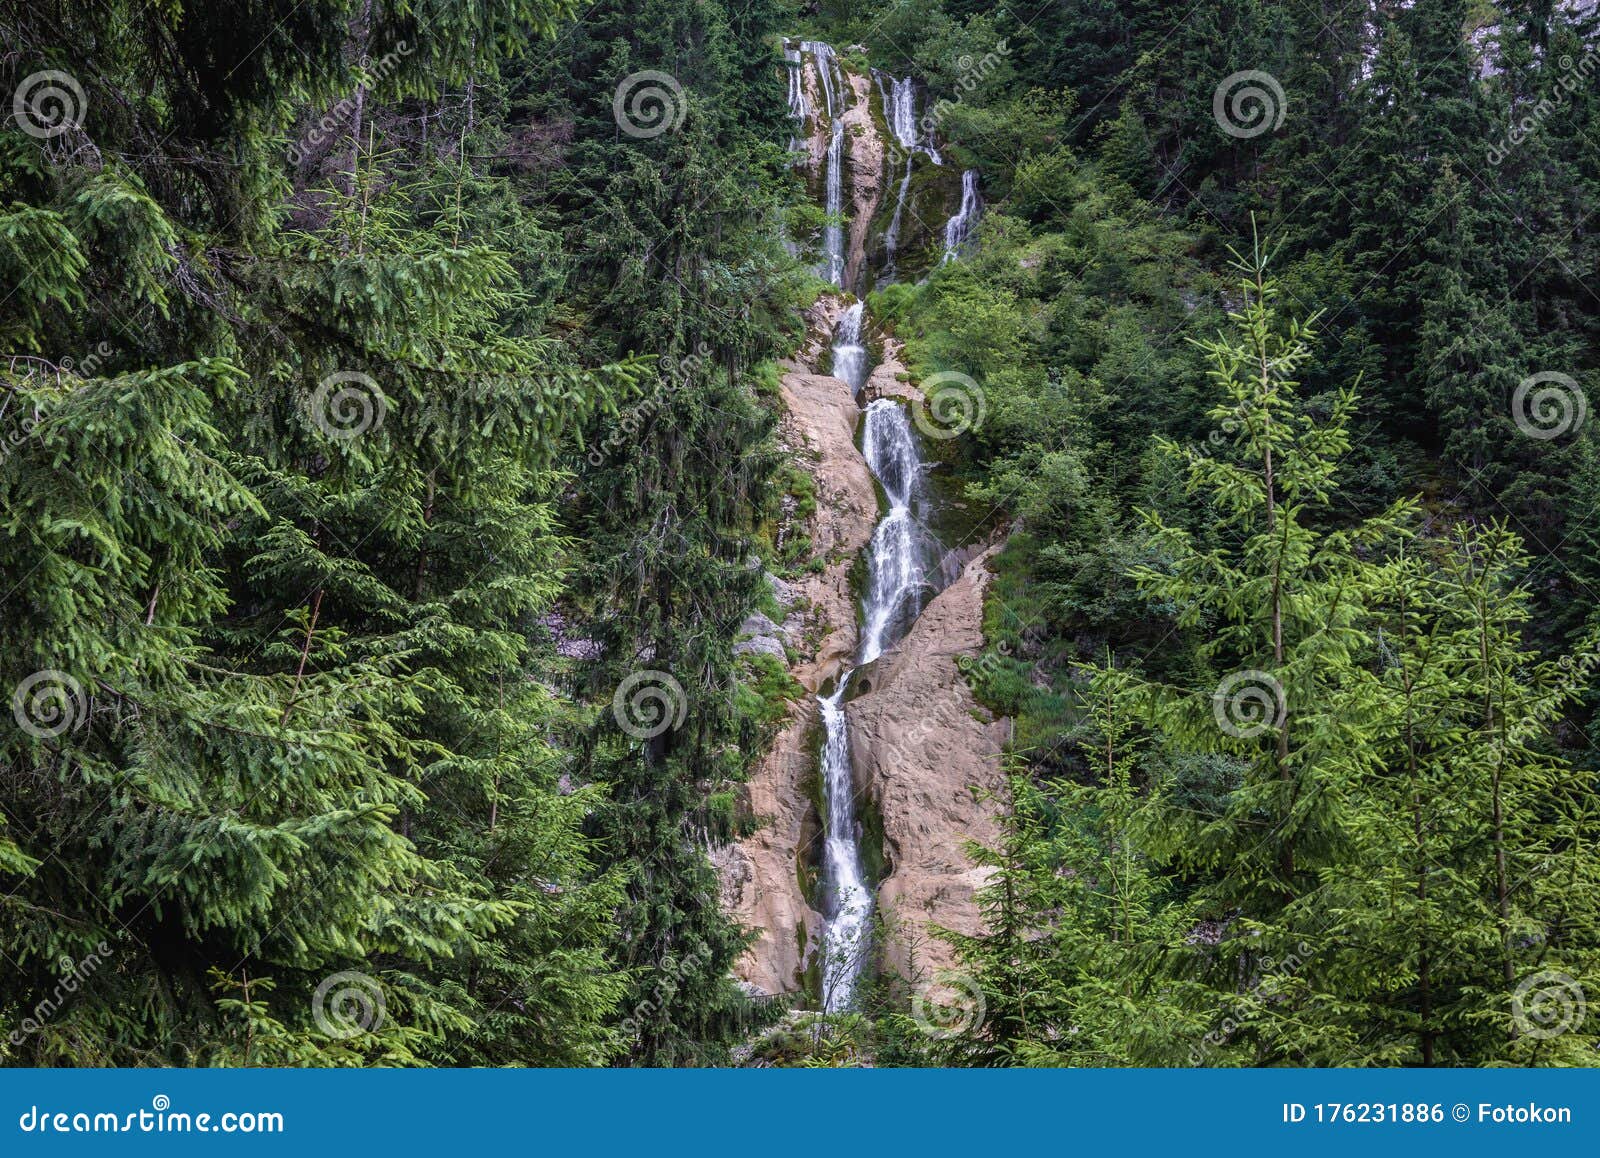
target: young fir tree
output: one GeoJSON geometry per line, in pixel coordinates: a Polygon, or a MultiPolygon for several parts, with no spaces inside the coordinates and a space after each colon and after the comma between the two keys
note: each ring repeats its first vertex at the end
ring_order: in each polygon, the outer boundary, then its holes
{"type": "Polygon", "coordinates": [[[70,1001],[15,1047],[26,1061],[350,1064],[368,1061],[594,1062],[613,1052],[609,1018],[621,988],[605,951],[616,882],[594,877],[579,826],[592,795],[560,796],[550,734],[564,715],[535,682],[529,620],[552,598],[565,547],[552,526],[553,458],[562,433],[626,375],[580,378],[518,300],[514,269],[539,257],[496,248],[477,179],[451,167],[449,213],[389,145],[381,103],[484,75],[562,7],[510,1],[444,11],[423,39],[413,13],[380,4],[314,4],[283,20],[249,5],[109,5],[61,14],[69,34],[26,17],[22,42],[80,44],[92,58],[59,61],[90,85],[86,116],[53,144],[8,123],[0,175],[10,205],[5,262],[46,241],[56,251],[0,327],[32,360],[11,363],[4,410],[21,424],[0,468],[8,515],[3,567],[21,580],[1,610],[19,727],[0,738],[7,833],[2,935],[12,960],[0,1006],[17,1013],[51,990],[59,959],[115,948],[70,1001]],[[285,149],[300,114],[339,139],[327,194],[299,190],[298,229],[287,226],[285,149]],[[325,982],[355,971],[383,1013],[355,1029],[327,1016],[325,982]],[[189,65],[166,68],[141,47],[157,42],[189,65]],[[356,64],[366,47],[393,68],[356,64]]]}
{"type": "Polygon", "coordinates": [[[1012,775],[1010,808],[1002,816],[1002,840],[996,849],[972,848],[974,860],[995,870],[980,895],[985,931],[976,937],[940,931],[954,945],[986,997],[985,1018],[973,1033],[946,1041],[934,1056],[967,1064],[996,1064],[1109,1066],[1186,1064],[1205,1030],[1205,990],[1169,968],[1193,922],[1172,883],[1153,865],[1144,845],[1148,815],[1162,805],[1138,773],[1138,748],[1129,713],[1136,703],[1125,675],[1109,668],[1085,674],[1086,722],[1081,745],[1089,782],[1057,781],[1038,786],[1022,773],[1012,775]]]}
{"type": "Polygon", "coordinates": [[[1438,543],[1415,535],[1380,569],[1372,666],[1350,685],[1344,710],[1372,714],[1381,722],[1370,744],[1380,761],[1373,774],[1350,786],[1356,854],[1329,874],[1317,902],[1324,928],[1311,938],[1317,955],[1307,978],[1314,1014],[1303,1019],[1306,1057],[1320,1064],[1476,1065],[1543,1058],[1543,1065],[1583,1057],[1593,1041],[1578,1019],[1550,1019],[1555,1006],[1587,983],[1594,963],[1592,812],[1587,775],[1575,773],[1552,750],[1551,733],[1564,707],[1589,680],[1594,653],[1561,664],[1537,661],[1520,641],[1529,596],[1514,580],[1527,561],[1519,544],[1501,528],[1459,532],[1438,543]]]}
{"type": "MultiPolygon", "coordinates": [[[[1260,958],[1294,958],[1304,933],[1296,902],[1317,890],[1321,872],[1349,854],[1350,826],[1340,786],[1361,775],[1370,764],[1370,718],[1334,711],[1364,645],[1363,625],[1374,579],[1364,553],[1395,534],[1404,506],[1342,530],[1322,529],[1333,503],[1335,471],[1351,444],[1347,427],[1357,399],[1349,388],[1332,399],[1325,422],[1307,416],[1296,394],[1296,371],[1309,358],[1310,325],[1280,322],[1273,304],[1277,292],[1259,246],[1237,262],[1243,306],[1232,315],[1239,336],[1203,342],[1222,399],[1210,415],[1234,434],[1231,452],[1216,455],[1163,442],[1163,449],[1186,463],[1188,491],[1209,498],[1212,525],[1204,539],[1149,512],[1145,517],[1161,564],[1136,568],[1132,575],[1144,593],[1172,608],[1179,630],[1203,633],[1198,652],[1213,671],[1200,686],[1151,683],[1143,688],[1151,724],[1178,750],[1231,755],[1239,778],[1215,813],[1170,811],[1162,819],[1157,850],[1180,870],[1203,875],[1198,914],[1228,926],[1213,955],[1221,990],[1260,993],[1260,958]]],[[[1258,1041],[1263,1061],[1287,1045],[1258,1041]]]]}

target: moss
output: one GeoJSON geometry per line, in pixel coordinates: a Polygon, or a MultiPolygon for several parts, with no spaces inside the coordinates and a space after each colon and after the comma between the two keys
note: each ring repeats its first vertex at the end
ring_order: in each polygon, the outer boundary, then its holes
{"type": "Polygon", "coordinates": [[[880,809],[868,793],[859,793],[857,797],[858,803],[858,820],[861,830],[859,845],[865,878],[869,888],[875,895],[877,884],[886,879],[892,870],[888,855],[885,828],[880,809]]]}
{"type": "Polygon", "coordinates": [[[776,480],[783,493],[795,499],[793,518],[800,521],[809,520],[817,512],[815,478],[807,471],[800,468],[792,461],[786,461],[778,472],[776,480]]]}
{"type": "MultiPolygon", "coordinates": [[[[907,188],[897,247],[895,284],[919,282],[942,258],[944,225],[959,209],[961,194],[961,170],[950,164],[936,165],[923,153],[913,155],[911,181],[907,188]]],[[[891,160],[886,178],[886,194],[867,231],[866,244],[867,260],[863,278],[867,289],[876,289],[888,255],[883,242],[894,215],[900,182],[904,176],[903,160],[897,164],[891,160]]],[[[904,156],[896,144],[890,156],[904,156]]]]}
{"type": "Polygon", "coordinates": [[[808,955],[809,931],[802,920],[796,927],[798,957],[800,964],[794,980],[807,1005],[820,1008],[823,983],[822,970],[822,955],[819,951],[808,955]]]}
{"type": "Polygon", "coordinates": [[[798,786],[811,806],[802,823],[795,868],[797,883],[801,896],[810,907],[817,910],[822,869],[821,831],[825,807],[821,770],[822,729],[814,723],[806,732],[803,745],[808,770],[798,786]]]}

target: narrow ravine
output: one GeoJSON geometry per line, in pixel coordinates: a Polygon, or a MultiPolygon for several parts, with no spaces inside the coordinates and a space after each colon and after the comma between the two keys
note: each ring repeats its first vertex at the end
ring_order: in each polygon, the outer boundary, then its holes
{"type": "MultiPolygon", "coordinates": [[[[861,605],[861,629],[854,667],[842,674],[833,693],[819,698],[820,715],[825,731],[821,770],[826,806],[824,872],[827,923],[824,935],[823,1006],[828,1012],[849,1008],[871,943],[867,935],[873,900],[864,870],[845,700],[855,671],[877,659],[906,634],[929,595],[936,593],[942,549],[924,521],[929,513],[923,478],[925,464],[903,405],[882,398],[865,407],[863,453],[889,504],[867,549],[867,582],[861,605]]],[[[841,344],[859,343],[860,304],[842,317],[834,350],[835,366],[839,364],[841,344]]]]}
{"type": "MultiPolygon", "coordinates": [[[[970,234],[980,208],[973,173],[967,200],[934,144],[931,119],[916,116],[921,91],[913,79],[855,72],[825,43],[788,41],[782,46],[795,131],[790,148],[828,218],[810,244],[818,276],[836,288],[807,308],[805,344],[782,368],[783,443],[816,487],[815,510],[784,531],[813,545],[806,564],[779,585],[792,676],[811,693],[796,704],[747,786],[745,806],[758,824],[752,834],[716,853],[726,908],[756,935],[737,972],[754,993],[806,993],[828,1013],[855,1007],[864,970],[882,965],[901,978],[922,972],[929,950],[912,965],[912,944],[925,944],[927,922],[970,930],[979,918],[974,894],[983,873],[964,856],[968,838],[991,839],[988,812],[965,786],[996,786],[1000,750],[953,662],[981,646],[982,566],[978,548],[949,552],[934,531],[943,518],[912,414],[922,398],[898,359],[899,343],[875,326],[865,298],[869,289],[930,272],[970,234]],[[902,699],[915,684],[920,702],[908,709],[902,699]]],[[[808,240],[795,237],[789,247],[799,255],[808,240]]]]}
{"type": "MultiPolygon", "coordinates": [[[[824,735],[820,772],[825,806],[823,872],[824,915],[822,1005],[829,1012],[851,1008],[871,944],[872,884],[867,878],[861,844],[862,827],[852,766],[847,701],[855,671],[879,658],[907,633],[928,598],[937,592],[942,550],[926,523],[931,514],[923,477],[926,465],[904,406],[887,398],[865,405],[861,451],[888,504],[867,549],[866,584],[860,606],[860,631],[854,666],[842,673],[832,691],[817,698],[824,735]]],[[[837,218],[843,207],[846,158],[842,128],[846,102],[851,95],[831,47],[807,41],[801,51],[813,57],[824,92],[830,136],[824,163],[824,207],[830,217],[824,231],[823,252],[828,279],[839,286],[844,269],[862,267],[843,251],[844,232],[837,218]]],[[[892,271],[894,241],[915,154],[920,146],[912,80],[877,76],[886,121],[908,158],[887,243],[892,271]]],[[[831,353],[833,374],[847,383],[859,403],[870,369],[865,339],[866,313],[859,300],[845,310],[836,325],[831,353]]],[[[940,161],[931,146],[924,151],[936,164],[940,161]]]]}

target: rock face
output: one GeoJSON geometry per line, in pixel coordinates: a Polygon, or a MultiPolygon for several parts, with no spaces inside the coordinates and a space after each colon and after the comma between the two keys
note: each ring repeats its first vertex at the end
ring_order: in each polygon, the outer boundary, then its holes
{"type": "Polygon", "coordinates": [[[885,148],[871,114],[872,83],[867,76],[850,73],[845,76],[853,94],[851,106],[843,115],[848,149],[847,188],[848,210],[850,217],[843,284],[859,293],[867,248],[866,243],[869,230],[883,198],[885,183],[885,148]]]}
{"type": "Polygon", "coordinates": [[[904,345],[891,336],[885,335],[882,340],[882,353],[863,388],[863,401],[868,403],[883,398],[898,398],[911,402],[921,402],[922,394],[906,380],[907,372],[899,357],[904,345]]]}
{"type": "Polygon", "coordinates": [[[886,876],[879,886],[879,904],[890,928],[884,950],[886,963],[905,977],[925,977],[952,964],[951,949],[927,935],[930,922],[970,934],[981,931],[976,894],[989,872],[972,864],[963,844],[969,839],[991,844],[998,836],[995,802],[979,793],[1003,791],[1004,781],[1000,757],[1008,728],[977,705],[957,664],[958,657],[976,655],[983,645],[981,618],[988,562],[998,548],[993,546],[967,563],[959,578],[933,600],[898,646],[856,676],[867,688],[847,705],[856,791],[882,819],[886,876]]]}
{"type": "MultiPolygon", "coordinates": [[[[964,856],[964,839],[993,840],[993,803],[976,798],[972,787],[999,789],[1002,727],[976,707],[955,660],[982,648],[981,613],[988,553],[968,562],[954,582],[930,604],[905,640],[853,679],[861,691],[847,706],[857,791],[882,821],[886,874],[879,891],[879,908],[894,921],[885,953],[887,963],[905,976],[923,976],[948,963],[950,951],[926,938],[929,921],[971,933],[980,927],[975,895],[984,875],[964,856]]],[[[850,577],[880,518],[878,488],[855,442],[863,404],[879,397],[918,398],[904,381],[898,343],[886,335],[881,356],[858,401],[844,380],[818,373],[846,299],[829,294],[806,312],[807,337],[795,360],[783,365],[781,442],[815,484],[816,510],[800,525],[785,524],[779,536],[809,535],[813,568],[780,585],[787,614],[781,626],[755,616],[742,627],[743,649],[776,655],[777,632],[797,657],[790,672],[813,695],[852,664],[858,643],[858,601],[850,577]]],[[[743,806],[762,825],[751,837],[712,853],[721,876],[723,907],[756,937],[735,971],[751,989],[772,995],[805,989],[822,941],[824,918],[809,902],[821,839],[818,705],[811,694],[791,705],[790,717],[745,787],[743,806]]],[[[867,235],[884,195],[885,142],[871,116],[871,79],[846,73],[852,105],[843,117],[849,147],[845,207],[850,219],[843,284],[861,284],[867,235]]],[[[828,143],[822,117],[811,116],[804,144],[812,175],[819,178],[828,143]]],[[[825,108],[814,62],[808,57],[802,80],[812,110],[825,108]]],[[[951,552],[946,575],[960,568],[966,552],[951,552]]]]}
{"type": "Polygon", "coordinates": [[[722,908],[757,936],[736,967],[735,974],[753,990],[767,995],[803,990],[806,969],[822,939],[823,917],[807,903],[801,883],[804,866],[801,853],[818,838],[820,828],[814,805],[803,786],[816,779],[816,754],[809,738],[817,725],[818,707],[809,695],[793,705],[792,715],[746,786],[745,807],[764,824],[753,836],[718,851],[713,858],[719,870],[722,908]]]}
{"type": "MultiPolygon", "coordinates": [[[[845,212],[850,218],[845,250],[847,257],[842,280],[844,288],[860,290],[868,232],[884,200],[886,148],[871,112],[872,82],[867,76],[846,72],[843,79],[850,90],[850,106],[840,118],[845,127],[845,212]]],[[[808,55],[803,66],[802,83],[812,115],[807,122],[804,144],[808,171],[821,179],[830,142],[825,116],[826,100],[815,60],[808,55]]]]}
{"type": "MultiPolygon", "coordinates": [[[[850,575],[859,551],[869,542],[879,512],[874,480],[854,442],[861,415],[848,384],[839,379],[795,369],[783,376],[781,392],[785,408],[784,435],[799,464],[814,478],[817,508],[804,531],[812,539],[812,558],[823,561],[823,569],[790,585],[797,601],[784,625],[790,645],[804,657],[791,672],[812,693],[838,674],[854,653],[857,634],[856,602],[850,587],[850,575]]],[[[825,311],[817,321],[832,324],[825,311]]]]}
{"type": "MultiPolygon", "coordinates": [[[[861,413],[846,382],[790,364],[782,380],[782,440],[815,483],[816,510],[803,527],[793,529],[812,539],[812,558],[823,561],[823,567],[785,585],[790,611],[782,627],[788,642],[800,657],[790,672],[812,694],[851,660],[857,643],[857,613],[849,575],[878,518],[878,503],[872,477],[854,442],[861,413]]],[[[824,919],[807,903],[802,882],[821,834],[814,798],[819,775],[817,750],[812,738],[818,726],[817,702],[809,695],[792,705],[790,718],[746,786],[745,808],[764,824],[753,836],[717,853],[724,908],[758,937],[736,970],[741,980],[768,994],[802,989],[804,972],[819,942],[824,919]]],[[[808,344],[801,356],[815,362],[839,313],[839,303],[830,297],[808,311],[808,344]]]]}

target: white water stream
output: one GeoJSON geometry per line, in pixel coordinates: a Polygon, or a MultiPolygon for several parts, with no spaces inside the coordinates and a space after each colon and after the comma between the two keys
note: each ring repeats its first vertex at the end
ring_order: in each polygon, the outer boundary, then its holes
{"type": "Polygon", "coordinates": [[[978,172],[974,168],[964,171],[962,179],[962,198],[958,211],[947,223],[945,233],[945,250],[942,261],[949,262],[958,257],[961,249],[970,237],[977,223],[981,210],[981,201],[977,190],[978,172]]]}
{"type": "Polygon", "coordinates": [[[842,118],[846,110],[847,88],[833,49],[824,42],[806,41],[801,44],[801,51],[813,56],[824,95],[825,112],[828,120],[829,140],[825,164],[825,210],[829,219],[824,228],[825,275],[835,286],[842,286],[845,266],[843,216],[843,196],[845,129],[842,118]]]}
{"type": "MultiPolygon", "coordinates": [[[[941,545],[926,526],[931,510],[924,481],[926,467],[905,408],[896,401],[882,398],[864,407],[861,450],[888,503],[867,548],[866,588],[861,601],[861,628],[854,666],[841,674],[832,693],[818,699],[824,733],[821,766],[825,800],[822,904],[827,920],[823,935],[822,1004],[829,1013],[851,1008],[871,941],[869,930],[875,897],[864,867],[851,761],[847,693],[856,672],[897,644],[911,628],[929,598],[951,580],[941,545]]],[[[823,246],[828,280],[841,288],[847,258],[842,224],[845,134],[842,120],[850,90],[830,45],[808,40],[784,53],[791,64],[790,113],[803,124],[811,112],[795,60],[814,59],[824,101],[829,137],[823,182],[826,213],[823,246]]],[[[877,75],[887,122],[907,156],[896,209],[886,237],[890,272],[915,153],[922,152],[935,164],[942,164],[931,137],[919,142],[914,82],[877,75]]],[[[832,373],[859,395],[870,373],[869,356],[863,337],[864,307],[857,301],[840,316],[832,339],[832,373]]],[[[946,228],[946,261],[966,240],[979,213],[975,169],[964,174],[961,208],[946,228]]]]}
{"type": "Polygon", "coordinates": [[[853,393],[859,393],[867,379],[867,350],[863,342],[862,329],[864,306],[860,301],[849,307],[840,317],[835,329],[832,350],[832,375],[848,383],[853,393]]]}

